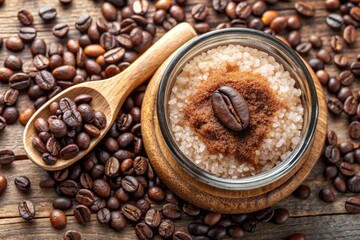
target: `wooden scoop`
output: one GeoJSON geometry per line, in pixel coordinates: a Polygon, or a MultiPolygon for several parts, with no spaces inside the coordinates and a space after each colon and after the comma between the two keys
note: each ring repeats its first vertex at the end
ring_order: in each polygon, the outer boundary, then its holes
{"type": "Polygon", "coordinates": [[[106,80],[85,82],[66,89],[51,99],[39,109],[32,117],[26,125],[23,136],[23,144],[29,158],[37,165],[47,170],[52,171],[63,169],[73,164],[83,157],[96,146],[99,141],[105,136],[115,120],[124,101],[132,91],[151,77],[162,63],[175,51],[185,43],[196,36],[194,29],[188,23],[181,23],[167,33],[152,46],[124,71],[117,75],[106,80]],[[62,98],[67,97],[72,99],[81,94],[88,94],[93,97],[92,106],[95,110],[103,112],[107,119],[107,125],[101,132],[100,137],[93,138],[88,149],[80,151],[76,157],[69,160],[60,159],[53,165],[46,164],[42,159],[41,155],[32,145],[32,138],[37,135],[34,125],[35,120],[41,117],[46,119],[50,116],[49,107],[51,102],[58,101],[62,98]]]}

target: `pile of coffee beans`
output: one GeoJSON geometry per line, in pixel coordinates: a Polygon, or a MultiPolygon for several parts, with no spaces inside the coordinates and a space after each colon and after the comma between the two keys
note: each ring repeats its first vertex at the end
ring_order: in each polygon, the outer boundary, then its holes
{"type": "Polygon", "coordinates": [[[59,158],[66,160],[76,157],[81,150],[85,150],[89,148],[92,138],[100,137],[101,130],[105,128],[107,123],[105,115],[100,111],[95,111],[90,105],[93,99],[92,95],[82,94],[77,96],[74,100],[65,97],[51,103],[49,107],[50,117],[47,119],[41,118],[35,119],[34,126],[38,135],[33,137],[32,141],[32,145],[42,156],[43,161],[47,164],[55,164],[59,158]]]}
{"type": "MultiPolygon", "coordinates": [[[[337,134],[333,131],[329,130],[327,133],[327,145],[324,154],[324,158],[326,159],[327,165],[324,169],[323,173],[324,177],[332,182],[332,185],[335,190],[340,193],[360,193],[360,176],[357,175],[356,170],[356,165],[360,163],[360,147],[355,147],[353,143],[349,141],[338,142],[337,134]]],[[[350,213],[360,213],[360,197],[349,197],[345,203],[345,209],[350,213]]],[[[330,188],[322,188],[319,194],[320,199],[327,203],[334,202],[336,197],[332,189],[330,188]]]]}
{"type": "MultiPolygon", "coordinates": [[[[237,1],[213,0],[212,5],[202,4],[187,5],[185,0],[160,0],[153,2],[145,0],[126,1],[106,0],[101,7],[102,18],[94,19],[88,15],[79,16],[74,25],[81,34],[78,38],[69,38],[64,45],[55,42],[49,43],[37,38],[37,30],[31,25],[37,16],[52,27],[52,34],[58,38],[68,37],[70,23],[54,23],[57,17],[57,10],[49,6],[42,6],[36,15],[27,10],[20,10],[17,17],[22,26],[17,36],[8,37],[4,45],[9,51],[19,52],[29,45],[33,60],[25,61],[15,55],[9,55],[0,69],[0,81],[11,87],[0,96],[0,132],[18,120],[25,125],[35,111],[48,100],[66,88],[85,81],[99,80],[113,76],[122,71],[151,46],[158,26],[167,31],[182,21],[189,20],[199,34],[215,29],[234,27],[247,27],[263,31],[279,38],[307,59],[322,85],[327,88],[327,106],[332,115],[347,115],[349,120],[349,136],[353,139],[360,139],[360,94],[352,85],[360,75],[360,55],[355,60],[342,53],[343,48],[355,44],[360,20],[360,8],[357,1],[326,0],[323,5],[329,13],[323,20],[334,33],[329,39],[331,50],[323,47],[323,37],[313,34],[306,39],[301,35],[302,19],[316,16],[315,3],[299,1],[293,4],[294,12],[288,16],[276,10],[277,0],[237,1]],[[34,107],[19,113],[17,106],[18,96],[25,92],[34,103],[34,107]],[[214,26],[207,22],[214,12],[226,15],[229,19],[214,26]],[[340,70],[336,76],[331,76],[325,68],[332,63],[340,70]],[[184,7],[190,7],[190,19],[186,19],[184,7]],[[150,17],[148,13],[153,4],[156,12],[150,17]]],[[[282,208],[275,209],[270,207],[252,214],[228,215],[205,211],[185,202],[170,192],[157,176],[146,156],[141,137],[141,105],[146,86],[141,86],[133,92],[125,102],[120,115],[100,144],[77,164],[61,171],[51,172],[39,183],[42,188],[55,188],[59,196],[53,202],[54,209],[50,215],[50,221],[54,228],[61,229],[67,225],[67,218],[63,211],[72,208],[76,221],[85,225],[95,212],[99,224],[106,224],[119,232],[128,224],[134,225],[138,239],[148,239],[156,235],[166,238],[181,239],[220,239],[227,236],[239,238],[246,232],[253,232],[261,222],[285,223],[289,218],[289,212],[282,208]],[[186,216],[195,218],[188,228],[189,234],[175,229],[174,221],[186,216]]],[[[98,127],[93,123],[87,123],[82,114],[90,108],[79,109],[80,105],[89,103],[74,100],[75,107],[67,124],[60,103],[53,103],[50,110],[53,116],[39,123],[39,128],[48,125],[48,129],[40,129],[36,144],[45,154],[44,160],[53,163],[61,154],[62,148],[71,145],[70,154],[86,148],[89,139],[98,127]],[[66,135],[58,129],[53,133],[50,128],[50,121],[64,125],[68,129],[66,135]],[[72,126],[79,115],[83,121],[78,127],[72,126]]],[[[360,149],[349,141],[338,143],[335,132],[328,131],[328,142],[324,154],[327,164],[324,170],[324,177],[332,181],[335,191],[359,193],[360,177],[356,176],[354,165],[360,161],[360,149]]],[[[19,214],[25,219],[29,220],[35,217],[35,206],[29,201],[22,201],[19,205],[19,214]]],[[[351,213],[360,213],[360,198],[351,196],[345,203],[346,210],[351,213]]],[[[319,198],[327,203],[335,201],[336,197],[332,188],[326,187],[319,192],[319,198]]],[[[16,155],[10,150],[0,150],[0,165],[12,164],[16,155]]],[[[23,192],[29,192],[31,185],[29,179],[23,176],[15,180],[16,187],[23,192]]],[[[309,186],[301,185],[293,194],[304,201],[311,195],[309,186]]],[[[68,230],[63,239],[81,239],[80,232],[68,230]]],[[[0,196],[7,186],[6,176],[0,176],[0,196]]],[[[293,233],[287,239],[306,239],[302,233],[293,233]]],[[[71,4],[72,0],[58,0],[63,4],[71,4]]],[[[0,38],[0,47],[4,44],[0,38]]]]}

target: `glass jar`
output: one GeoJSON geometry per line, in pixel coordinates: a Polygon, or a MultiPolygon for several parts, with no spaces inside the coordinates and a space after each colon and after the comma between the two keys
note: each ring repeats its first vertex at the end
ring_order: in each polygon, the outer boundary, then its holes
{"type": "Polygon", "coordinates": [[[315,86],[311,75],[302,59],[288,45],[276,38],[268,34],[255,30],[243,28],[230,28],[211,32],[198,37],[181,48],[177,54],[173,57],[165,70],[161,80],[157,96],[157,111],[160,128],[165,141],[169,150],[178,163],[184,170],[188,174],[194,178],[204,183],[221,189],[234,190],[246,190],[259,188],[271,184],[289,174],[305,155],[310,147],[314,138],[314,134],[318,119],[319,109],[315,86]],[[179,148],[170,129],[170,124],[168,109],[168,104],[171,91],[177,77],[188,62],[196,56],[210,49],[229,44],[239,45],[251,47],[267,53],[283,65],[285,70],[289,72],[291,76],[296,82],[296,87],[302,91],[301,99],[304,110],[303,121],[303,127],[301,133],[301,139],[296,147],[292,152],[289,157],[271,169],[252,176],[235,179],[225,178],[214,175],[200,168],[189,159],[185,155],[179,148]]]}

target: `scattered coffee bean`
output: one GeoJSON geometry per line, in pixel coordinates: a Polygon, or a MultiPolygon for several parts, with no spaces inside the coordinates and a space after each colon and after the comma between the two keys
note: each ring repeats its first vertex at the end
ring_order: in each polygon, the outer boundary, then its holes
{"type": "Polygon", "coordinates": [[[0,195],[4,193],[7,186],[7,180],[5,176],[1,175],[0,176],[0,195]]]}
{"type": "Polygon", "coordinates": [[[39,13],[40,17],[45,21],[51,21],[56,18],[57,13],[56,9],[50,6],[47,6],[40,8],[39,13]]]}
{"type": "Polygon", "coordinates": [[[300,14],[306,17],[310,17],[314,16],[316,11],[314,3],[310,2],[297,1],[295,4],[295,10],[300,14]]]}
{"type": "Polygon", "coordinates": [[[20,10],[17,15],[18,19],[22,25],[27,26],[31,25],[32,24],[34,19],[31,13],[27,10],[20,10]]]}
{"type": "Polygon", "coordinates": [[[276,208],[273,218],[273,222],[276,224],[283,224],[287,221],[289,217],[289,213],[287,209],[281,208],[277,209],[276,208]]]}
{"type": "Polygon", "coordinates": [[[347,199],[345,203],[345,207],[348,212],[354,214],[359,214],[360,212],[360,198],[356,197],[351,197],[347,199]]]}
{"type": "Polygon", "coordinates": [[[18,206],[18,210],[21,217],[26,220],[30,220],[34,219],[34,218],[36,214],[35,208],[32,202],[27,200],[23,200],[25,201],[21,201],[18,206]]]}
{"type": "Polygon", "coordinates": [[[28,192],[31,186],[31,183],[28,177],[24,176],[20,176],[15,178],[14,183],[17,189],[21,191],[26,193],[27,192],[28,192]]]}
{"type": "MultiPolygon", "coordinates": [[[[74,230],[68,230],[64,235],[63,240],[81,240],[81,235],[78,231],[74,230]]],[[[70,3],[72,1],[66,0],[61,0],[62,3],[66,4],[68,4],[64,2],[66,2],[70,3]]]]}
{"type": "Polygon", "coordinates": [[[50,221],[52,226],[56,229],[60,230],[66,227],[67,223],[67,218],[64,212],[60,210],[56,209],[55,209],[51,211],[50,216],[50,221]]]}
{"type": "Polygon", "coordinates": [[[295,190],[294,194],[296,197],[302,200],[303,200],[307,199],[310,195],[311,192],[309,186],[305,185],[301,185],[295,190]]]}
{"type": "Polygon", "coordinates": [[[324,188],[320,190],[319,194],[319,198],[323,201],[327,203],[331,203],[335,201],[335,196],[332,190],[328,188],[324,188]]]}

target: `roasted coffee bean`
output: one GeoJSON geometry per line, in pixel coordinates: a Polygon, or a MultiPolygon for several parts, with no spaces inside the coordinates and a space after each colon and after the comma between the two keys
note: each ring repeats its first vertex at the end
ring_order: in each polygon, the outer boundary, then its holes
{"type": "Polygon", "coordinates": [[[325,148],[325,156],[328,161],[332,163],[335,163],[339,161],[340,159],[340,153],[339,149],[335,146],[330,145],[325,148]]]}
{"type": "Polygon", "coordinates": [[[297,30],[301,28],[302,24],[300,18],[296,15],[292,16],[289,16],[287,19],[287,28],[290,30],[297,30]]]}
{"type": "Polygon", "coordinates": [[[13,151],[11,150],[0,150],[0,165],[8,165],[12,163],[15,159],[15,155],[13,151]]]}
{"type": "Polygon", "coordinates": [[[102,198],[107,199],[110,195],[111,192],[109,184],[104,180],[102,179],[96,179],[93,184],[93,189],[98,196],[102,198]]]}
{"type": "Polygon", "coordinates": [[[151,208],[151,206],[150,202],[146,199],[141,199],[136,202],[136,206],[140,209],[143,215],[147,213],[146,212],[151,208]]]}
{"type": "Polygon", "coordinates": [[[339,169],[341,174],[346,177],[350,177],[354,176],[355,172],[354,165],[346,162],[342,162],[339,169]]]}
{"type": "Polygon", "coordinates": [[[356,41],[357,33],[356,28],[354,26],[350,25],[346,26],[343,32],[343,37],[344,41],[348,44],[352,44],[356,41]]]}
{"type": "Polygon", "coordinates": [[[110,22],[118,20],[117,19],[117,10],[114,5],[108,2],[106,2],[102,4],[101,9],[102,14],[106,20],[110,22]]]}
{"type": "Polygon", "coordinates": [[[29,87],[31,83],[31,80],[27,73],[17,73],[13,75],[12,75],[9,80],[9,86],[14,89],[19,90],[23,90],[29,87]]]}
{"type": "Polygon", "coordinates": [[[356,114],[358,104],[358,100],[354,96],[350,96],[345,100],[344,107],[344,112],[349,115],[352,115],[356,114]]]}
{"type": "Polygon", "coordinates": [[[153,18],[153,22],[157,25],[162,25],[162,24],[166,18],[167,14],[167,12],[165,10],[161,9],[159,10],[158,10],[154,13],[153,18]]]}
{"type": "Polygon", "coordinates": [[[33,62],[34,66],[39,70],[46,70],[49,66],[50,62],[48,58],[45,56],[41,54],[34,56],[33,62]]]}
{"type": "Polygon", "coordinates": [[[155,5],[155,9],[158,10],[165,10],[165,11],[169,10],[172,5],[173,5],[172,1],[166,0],[158,0],[160,1],[156,1],[155,5]]]}
{"type": "Polygon", "coordinates": [[[326,179],[330,179],[330,180],[335,178],[336,176],[337,178],[338,172],[338,168],[335,166],[328,166],[324,168],[324,170],[323,174],[326,179]]]}
{"type": "Polygon", "coordinates": [[[223,239],[226,235],[226,229],[224,227],[216,226],[211,228],[210,228],[207,234],[207,236],[208,236],[212,239],[223,239]]]}
{"type": "Polygon", "coordinates": [[[311,45],[309,42],[302,42],[298,44],[295,49],[297,52],[303,55],[305,55],[310,51],[312,46],[311,45]]]}
{"type": "Polygon", "coordinates": [[[360,212],[360,198],[356,197],[351,197],[347,199],[345,203],[345,209],[350,213],[355,214],[359,214],[360,212]]]}
{"type": "Polygon", "coordinates": [[[190,235],[185,232],[181,231],[177,231],[175,232],[174,232],[173,236],[173,240],[190,240],[193,238],[190,235]]]}
{"type": "Polygon", "coordinates": [[[286,29],[287,25],[287,18],[282,16],[281,16],[274,18],[270,25],[270,28],[274,30],[276,32],[280,32],[286,29]]]}
{"type": "Polygon", "coordinates": [[[91,124],[85,124],[84,126],[84,130],[89,136],[94,138],[100,136],[100,132],[101,133],[99,129],[93,125],[91,124]]]}
{"type": "Polygon", "coordinates": [[[359,75],[360,77],[360,62],[356,61],[358,62],[354,62],[350,65],[350,69],[353,74],[358,77],[359,75]]]}
{"type": "Polygon", "coordinates": [[[40,55],[38,54],[46,55],[46,44],[44,40],[40,39],[36,39],[31,43],[30,48],[31,52],[33,56],[40,55]]]}
{"type": "Polygon", "coordinates": [[[93,185],[93,181],[91,177],[88,173],[82,173],[80,177],[80,184],[81,184],[83,188],[88,189],[92,189],[93,185]]]}
{"type": "Polygon", "coordinates": [[[351,164],[355,163],[355,156],[354,152],[350,152],[346,153],[343,157],[343,161],[346,162],[351,163],[351,164]]]}
{"type": "Polygon", "coordinates": [[[355,28],[359,26],[359,23],[353,19],[350,15],[347,14],[343,16],[344,24],[347,25],[351,25],[355,27],[355,28]]]}
{"type": "Polygon", "coordinates": [[[13,55],[9,55],[5,58],[4,63],[4,67],[8,68],[14,71],[20,71],[22,68],[22,60],[18,57],[13,55]]]}
{"type": "Polygon", "coordinates": [[[304,234],[300,233],[295,233],[290,235],[285,239],[290,240],[305,240],[305,238],[304,234]]]}
{"type": "Polygon", "coordinates": [[[97,213],[97,217],[98,221],[102,224],[108,224],[111,220],[111,214],[110,210],[106,208],[104,208],[100,209],[97,213]]]}
{"type": "Polygon", "coordinates": [[[327,50],[323,49],[321,49],[316,55],[317,58],[323,61],[323,62],[327,64],[328,63],[330,63],[332,59],[331,60],[331,56],[330,54],[327,50]]]}
{"type": "Polygon", "coordinates": [[[338,29],[342,27],[343,25],[343,19],[341,15],[334,13],[330,14],[326,17],[326,22],[328,26],[334,29],[338,29]]]}
{"type": "Polygon", "coordinates": [[[168,238],[169,237],[174,233],[175,227],[174,223],[170,220],[169,219],[165,219],[161,221],[158,231],[160,236],[164,238],[168,238]]]}
{"type": "Polygon", "coordinates": [[[122,183],[122,187],[126,192],[133,193],[136,191],[139,185],[139,184],[136,178],[135,178],[131,176],[127,176],[123,178],[122,183]]]}
{"type": "Polygon", "coordinates": [[[107,122],[106,117],[103,112],[97,111],[95,111],[94,114],[94,119],[93,123],[96,127],[100,129],[104,129],[106,126],[107,122]]]}
{"type": "Polygon", "coordinates": [[[206,6],[207,5],[202,4],[198,4],[194,6],[191,11],[191,14],[194,19],[198,21],[204,21],[208,14],[208,10],[206,6]]]}
{"type": "Polygon", "coordinates": [[[51,42],[49,47],[48,52],[49,56],[56,55],[62,55],[64,51],[64,46],[59,43],[55,42],[51,42]]]}
{"type": "Polygon", "coordinates": [[[301,36],[299,32],[297,31],[291,31],[287,39],[289,43],[292,48],[296,48],[296,47],[301,41],[301,36]]]}
{"type": "Polygon", "coordinates": [[[336,54],[334,57],[334,62],[338,68],[346,68],[348,65],[348,58],[345,56],[341,54],[336,54]]]}
{"type": "Polygon", "coordinates": [[[330,41],[331,49],[332,47],[333,51],[338,52],[342,51],[342,50],[344,46],[344,41],[342,37],[338,35],[334,35],[336,36],[332,36],[330,41]]]}
{"type": "Polygon", "coordinates": [[[322,40],[320,36],[316,35],[311,35],[309,39],[309,41],[311,44],[313,48],[320,48],[322,45],[322,40]]]}
{"type": "Polygon", "coordinates": [[[336,146],[338,143],[338,139],[337,135],[334,131],[330,130],[328,130],[327,133],[327,138],[326,138],[328,143],[331,145],[336,146]]]}
{"type": "Polygon", "coordinates": [[[208,232],[209,228],[209,226],[205,224],[197,222],[193,222],[188,225],[188,230],[190,234],[195,235],[204,235],[208,232]]]}
{"type": "Polygon", "coordinates": [[[7,68],[5,68],[1,67],[0,70],[0,82],[8,82],[10,78],[13,74],[13,71],[11,69],[7,68]]]}
{"type": "Polygon", "coordinates": [[[345,154],[349,152],[353,151],[354,147],[353,143],[350,141],[344,141],[340,143],[339,144],[338,146],[340,151],[342,154],[345,154]]]}
{"type": "Polygon", "coordinates": [[[47,164],[52,165],[56,163],[57,161],[57,157],[51,156],[51,154],[49,153],[43,153],[42,156],[42,160],[47,164]]]}
{"type": "Polygon", "coordinates": [[[35,28],[29,27],[23,27],[21,28],[20,29],[18,35],[23,41],[28,42],[29,42],[35,39],[37,35],[37,32],[35,28]]]}
{"type": "Polygon", "coordinates": [[[93,204],[94,200],[94,195],[90,190],[86,189],[81,189],[77,192],[76,197],[76,201],[79,202],[79,203],[89,207],[90,206],[93,204]]]}
{"type": "Polygon", "coordinates": [[[353,139],[360,139],[360,122],[358,121],[353,121],[349,126],[349,136],[353,139]]]}
{"type": "Polygon", "coordinates": [[[86,32],[88,30],[92,23],[92,18],[88,15],[85,15],[81,16],[76,20],[75,25],[76,29],[83,33],[84,32],[86,32]]]}
{"type": "Polygon", "coordinates": [[[106,207],[106,201],[103,199],[99,198],[96,196],[95,196],[93,205],[90,207],[91,211],[96,212],[97,212],[102,209],[106,207]]]}
{"type": "Polygon", "coordinates": [[[335,196],[332,190],[328,188],[324,188],[320,190],[319,194],[319,198],[323,201],[327,203],[331,203],[335,201],[335,196]]]}
{"type": "Polygon", "coordinates": [[[221,214],[220,213],[210,212],[206,214],[203,220],[205,224],[210,225],[208,226],[212,226],[215,225],[219,220],[220,222],[221,217],[221,214]]]}
{"type": "Polygon", "coordinates": [[[193,26],[195,30],[198,34],[202,34],[210,31],[210,25],[206,22],[200,22],[202,23],[197,23],[193,26]]]}
{"type": "Polygon", "coordinates": [[[164,217],[171,219],[177,219],[181,217],[180,207],[172,203],[168,203],[164,205],[163,205],[162,209],[162,213],[164,217]]]}
{"type": "Polygon", "coordinates": [[[170,9],[169,12],[171,16],[175,19],[176,19],[177,22],[181,22],[185,21],[185,11],[181,7],[177,5],[173,5],[170,9]]]}
{"type": "Polygon", "coordinates": [[[216,90],[212,95],[211,102],[213,110],[215,115],[222,124],[226,127],[233,131],[240,131],[247,127],[249,123],[249,112],[248,108],[247,103],[239,93],[235,89],[225,86],[224,86],[216,90]]]}
{"type": "Polygon", "coordinates": [[[24,44],[21,38],[14,36],[10,36],[5,43],[6,48],[11,51],[15,52],[19,52],[20,51],[24,48],[24,44]]]}
{"type": "Polygon", "coordinates": [[[252,11],[251,9],[251,5],[249,4],[245,1],[246,2],[239,2],[236,7],[235,10],[236,15],[241,19],[246,19],[250,16],[252,11]]]}
{"type": "Polygon", "coordinates": [[[34,19],[32,13],[27,10],[20,10],[17,15],[18,19],[22,25],[27,26],[31,25],[32,24],[34,19]]]}
{"type": "MultiPolygon", "coordinates": [[[[63,240],[81,240],[81,235],[78,231],[74,230],[68,230],[64,235],[63,240]]],[[[59,1],[65,4],[69,3],[72,1],[70,0],[61,0],[59,1]]]]}
{"type": "Polygon", "coordinates": [[[247,26],[250,28],[259,30],[263,30],[264,29],[264,25],[261,20],[262,19],[257,18],[254,18],[249,21],[247,26]]]}
{"type": "Polygon", "coordinates": [[[268,207],[268,208],[263,209],[256,212],[255,215],[256,219],[260,222],[267,222],[271,221],[272,218],[274,214],[274,209],[272,207],[268,207]]]}
{"type": "Polygon", "coordinates": [[[69,171],[68,169],[65,169],[61,170],[55,171],[53,176],[54,178],[57,182],[61,182],[67,179],[68,177],[69,171]]]}
{"type": "Polygon", "coordinates": [[[149,8],[149,2],[146,0],[136,0],[133,2],[132,9],[135,14],[141,15],[145,15],[148,12],[149,8]]]}
{"type": "Polygon", "coordinates": [[[137,175],[143,175],[147,172],[148,168],[148,164],[146,158],[139,156],[135,158],[133,164],[134,170],[137,175]]]}
{"type": "Polygon", "coordinates": [[[283,208],[278,208],[280,209],[276,209],[273,217],[273,222],[276,224],[281,225],[279,224],[284,224],[289,218],[289,213],[287,209],[283,208]]]}
{"type": "Polygon", "coordinates": [[[340,1],[338,0],[326,0],[325,3],[325,7],[327,11],[337,11],[335,10],[339,9],[340,5],[340,1]]]}
{"type": "Polygon", "coordinates": [[[120,165],[119,160],[114,157],[111,157],[106,161],[105,166],[105,175],[110,176],[108,177],[113,177],[119,174],[120,165]]]}
{"type": "Polygon", "coordinates": [[[350,16],[354,19],[359,22],[360,20],[360,7],[355,7],[351,8],[350,12],[350,16]]]}
{"type": "Polygon", "coordinates": [[[38,137],[34,137],[32,140],[32,145],[37,151],[41,153],[45,153],[47,151],[45,145],[38,137]]]}
{"type": "Polygon", "coordinates": [[[277,11],[273,10],[269,10],[263,13],[262,18],[261,18],[265,26],[271,25],[270,24],[273,20],[274,19],[277,17],[278,17],[279,13],[277,11]]]}
{"type": "Polygon", "coordinates": [[[36,213],[35,207],[34,206],[32,202],[27,200],[23,200],[25,201],[21,201],[18,206],[18,210],[21,217],[26,220],[31,220],[35,217],[36,213]]]}
{"type": "Polygon", "coordinates": [[[65,65],[63,66],[62,66],[55,68],[52,72],[53,77],[57,80],[72,80],[74,77],[76,73],[76,70],[74,66],[65,65]]]}
{"type": "Polygon", "coordinates": [[[14,183],[17,189],[21,191],[26,193],[27,192],[28,192],[31,186],[31,183],[28,177],[24,176],[20,176],[15,178],[14,183]]]}
{"type": "Polygon", "coordinates": [[[75,144],[70,144],[61,149],[60,154],[61,158],[65,160],[67,160],[73,158],[77,156],[79,152],[79,147],[75,144]]]}
{"type": "Polygon", "coordinates": [[[37,83],[39,87],[44,90],[51,90],[56,85],[55,80],[52,74],[49,72],[45,70],[41,71],[39,71],[36,75],[35,79],[36,85],[37,83]]]}
{"type": "Polygon", "coordinates": [[[91,95],[87,94],[81,94],[77,96],[74,100],[74,102],[78,105],[82,104],[83,103],[88,103],[88,104],[92,101],[93,97],[91,95]]]}
{"type": "Polygon", "coordinates": [[[12,106],[7,106],[3,111],[2,116],[5,120],[6,121],[1,120],[3,126],[5,122],[8,125],[10,125],[16,122],[19,116],[19,113],[16,107],[12,106]]]}
{"type": "Polygon", "coordinates": [[[111,213],[111,219],[110,224],[112,228],[116,231],[121,231],[124,227],[125,229],[126,224],[126,220],[122,213],[119,211],[114,211],[112,212],[111,213]]]}
{"type": "Polygon", "coordinates": [[[307,199],[310,195],[311,192],[309,186],[305,185],[301,185],[295,190],[294,194],[296,197],[302,200],[303,200],[307,199]]]}
{"type": "Polygon", "coordinates": [[[61,182],[59,186],[59,191],[63,194],[67,196],[75,196],[77,193],[79,189],[79,187],[77,183],[75,181],[71,180],[66,180],[62,182],[61,182]]]}
{"type": "Polygon", "coordinates": [[[55,25],[54,25],[52,29],[52,31],[53,35],[60,38],[64,38],[68,33],[69,32],[69,28],[68,24],[63,23],[59,23],[55,25]]]}
{"type": "Polygon", "coordinates": [[[5,176],[1,175],[0,176],[0,195],[3,194],[7,186],[7,180],[5,176]]]}
{"type": "MultiPolygon", "coordinates": [[[[133,205],[129,204],[125,204],[122,208],[122,212],[125,217],[129,220],[135,222],[139,220],[142,214],[140,209],[137,207],[133,205]]],[[[160,221],[159,222],[160,224],[160,221]]]]}
{"type": "Polygon", "coordinates": [[[48,132],[50,130],[48,122],[43,118],[39,118],[35,120],[34,126],[38,133],[43,132],[48,132]]]}
{"type": "Polygon", "coordinates": [[[355,78],[354,76],[350,70],[346,70],[342,71],[339,75],[339,79],[342,85],[347,86],[351,84],[354,80],[355,78]]]}
{"type": "Polygon", "coordinates": [[[343,103],[342,105],[341,101],[334,97],[329,97],[327,101],[327,104],[328,110],[332,113],[336,115],[340,115],[343,111],[343,103]]]}
{"type": "Polygon", "coordinates": [[[83,205],[80,205],[76,206],[73,212],[74,216],[78,223],[83,224],[84,224],[90,221],[91,217],[91,213],[88,207],[83,205]]]}
{"type": "Polygon", "coordinates": [[[58,197],[54,199],[52,204],[54,209],[66,210],[71,208],[73,204],[72,205],[72,201],[68,198],[64,197],[58,197]]]}
{"type": "Polygon", "coordinates": [[[336,190],[340,192],[345,193],[347,190],[347,186],[345,181],[342,177],[338,176],[333,180],[333,185],[336,190]]]}
{"type": "Polygon", "coordinates": [[[111,196],[107,201],[107,205],[106,203],[107,208],[109,208],[111,210],[116,210],[120,207],[120,203],[119,199],[114,196],[111,196]]]}
{"type": "MultiPolygon", "coordinates": [[[[145,223],[141,222],[142,223],[138,223],[135,227],[135,232],[138,239],[143,240],[150,239],[153,237],[153,233],[152,231],[145,223]]],[[[160,232],[160,228],[159,230],[159,234],[160,236],[164,235],[163,237],[165,236],[170,237],[172,233],[168,236],[168,234],[170,231],[171,230],[169,226],[170,224],[166,226],[163,226],[161,230],[161,235],[160,232]]]]}
{"type": "MultiPolygon", "coordinates": [[[[212,6],[214,9],[215,10],[218,12],[220,12],[220,13],[225,11],[226,5],[227,7],[228,1],[226,0],[213,0],[212,2],[212,6]]],[[[259,9],[258,7],[257,9],[259,9]]],[[[266,5],[265,6],[266,8],[266,5]]]]}
{"type": "Polygon", "coordinates": [[[316,72],[320,70],[323,70],[324,68],[324,62],[323,64],[322,60],[315,58],[311,59],[308,62],[311,68],[316,72]]]}
{"type": "Polygon", "coordinates": [[[60,230],[66,227],[67,222],[67,218],[64,212],[60,210],[56,209],[55,209],[51,211],[50,216],[50,221],[52,226],[56,229],[60,230]]]}
{"type": "Polygon", "coordinates": [[[237,5],[235,2],[230,1],[230,3],[229,1],[225,9],[226,16],[227,15],[230,19],[234,19],[237,18],[235,11],[235,9],[237,5]]]}
{"type": "Polygon", "coordinates": [[[159,202],[163,201],[165,197],[165,193],[164,192],[162,188],[161,190],[161,188],[157,186],[152,186],[154,187],[150,187],[148,191],[148,197],[152,200],[159,202]]]}
{"type": "Polygon", "coordinates": [[[3,96],[3,100],[2,100],[6,106],[11,106],[15,105],[18,99],[19,95],[19,91],[14,89],[10,89],[6,91],[5,92],[3,96]]]}
{"type": "Polygon", "coordinates": [[[350,191],[354,193],[359,193],[360,191],[360,177],[358,176],[354,176],[347,181],[347,185],[349,190],[350,191]]]}
{"type": "Polygon", "coordinates": [[[341,84],[338,78],[332,77],[330,77],[330,78],[327,85],[328,85],[328,91],[331,93],[337,93],[341,88],[341,84]]]}
{"type": "MultiPolygon", "coordinates": [[[[258,16],[260,16],[266,11],[267,7],[266,3],[264,1],[260,0],[258,1],[256,1],[252,6],[252,11],[253,15],[258,16]]],[[[227,1],[223,1],[226,2],[227,4],[227,1]]],[[[225,9],[224,7],[223,11],[225,9]]]]}
{"type": "Polygon", "coordinates": [[[316,11],[314,3],[310,2],[297,1],[295,4],[295,10],[300,14],[306,17],[310,17],[314,16],[316,11]]]}
{"type": "Polygon", "coordinates": [[[40,8],[39,13],[40,17],[45,21],[50,21],[56,18],[57,13],[56,9],[50,6],[47,6],[40,8]]]}

